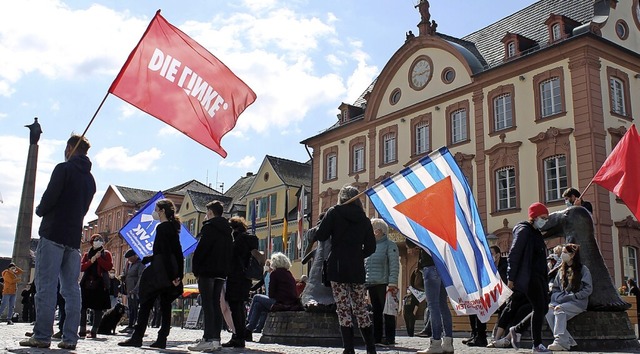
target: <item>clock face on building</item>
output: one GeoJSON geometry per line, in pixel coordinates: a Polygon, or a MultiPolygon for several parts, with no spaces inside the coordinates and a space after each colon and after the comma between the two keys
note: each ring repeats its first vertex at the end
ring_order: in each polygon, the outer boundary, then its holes
{"type": "Polygon", "coordinates": [[[420,90],[424,88],[428,83],[431,79],[432,75],[432,63],[430,58],[426,56],[420,56],[412,63],[409,74],[409,83],[412,88],[416,90],[420,90]]]}

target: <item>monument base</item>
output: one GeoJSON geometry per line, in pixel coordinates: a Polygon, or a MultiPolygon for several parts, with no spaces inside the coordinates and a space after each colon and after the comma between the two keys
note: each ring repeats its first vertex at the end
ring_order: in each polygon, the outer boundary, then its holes
{"type": "MultiPolygon", "coordinates": [[[[270,312],[267,317],[259,343],[266,343],[301,346],[325,346],[342,347],[342,340],[338,320],[335,312],[327,313],[315,313],[303,311],[292,311],[288,312],[270,312]]],[[[354,341],[357,345],[363,343],[359,330],[355,327],[354,332],[354,341]]]]}
{"type": "MultiPolygon", "coordinates": [[[[585,351],[603,350],[636,349],[640,348],[640,346],[633,327],[625,311],[615,312],[586,311],[569,320],[567,324],[567,329],[578,345],[571,348],[572,350],[585,351]]],[[[553,335],[545,319],[543,326],[543,330],[542,334],[543,344],[549,344],[553,342],[553,335]]],[[[521,348],[532,348],[532,343],[529,329],[522,335],[521,344],[521,348]]]]}

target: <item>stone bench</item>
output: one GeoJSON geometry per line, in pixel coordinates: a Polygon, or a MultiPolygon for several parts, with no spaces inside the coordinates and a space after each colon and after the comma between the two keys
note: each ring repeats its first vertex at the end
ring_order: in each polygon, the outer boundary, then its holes
{"type": "MultiPolygon", "coordinates": [[[[260,343],[274,343],[286,345],[303,346],[329,346],[338,347],[342,346],[342,341],[336,312],[327,313],[323,313],[300,311],[289,311],[287,312],[269,312],[260,339],[260,343]]],[[[354,332],[354,341],[357,345],[363,343],[357,327],[354,332]]]]}

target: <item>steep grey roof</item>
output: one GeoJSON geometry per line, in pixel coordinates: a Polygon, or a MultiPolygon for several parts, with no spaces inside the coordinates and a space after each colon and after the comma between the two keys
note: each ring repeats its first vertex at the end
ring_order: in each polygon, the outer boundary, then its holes
{"type": "Polygon", "coordinates": [[[114,186],[117,190],[128,203],[139,204],[147,201],[155,195],[159,191],[153,191],[134,188],[121,186],[114,186]]]}
{"type": "Polygon", "coordinates": [[[224,194],[226,196],[232,199],[234,204],[245,204],[245,197],[253,182],[256,177],[256,175],[252,173],[245,175],[247,176],[242,177],[235,182],[224,194]]]}
{"type": "Polygon", "coordinates": [[[551,14],[562,15],[583,24],[591,21],[594,15],[594,0],[541,0],[484,28],[470,34],[461,39],[474,43],[480,53],[489,66],[501,64],[504,56],[504,44],[500,41],[508,32],[522,35],[537,42],[542,46],[548,42],[549,34],[545,22],[551,14]]]}
{"type": "Polygon", "coordinates": [[[284,159],[267,155],[266,157],[273,168],[280,178],[281,178],[285,185],[294,186],[311,185],[311,175],[312,171],[311,164],[307,162],[305,163],[284,159]]]}
{"type": "Polygon", "coordinates": [[[216,190],[196,180],[191,180],[163,191],[165,193],[171,193],[175,194],[184,195],[188,191],[196,191],[204,193],[210,193],[219,195],[223,195],[216,190]]]}
{"type": "Polygon", "coordinates": [[[227,197],[219,194],[209,193],[205,193],[192,190],[187,190],[186,193],[190,198],[196,211],[206,213],[206,204],[212,201],[217,200],[223,203],[226,207],[231,204],[232,198],[227,197]]]}

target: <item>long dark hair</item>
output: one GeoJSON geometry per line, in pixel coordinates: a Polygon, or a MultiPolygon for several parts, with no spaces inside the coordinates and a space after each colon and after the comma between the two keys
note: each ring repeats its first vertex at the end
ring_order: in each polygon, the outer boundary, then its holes
{"type": "Polygon", "coordinates": [[[582,265],[579,248],[579,245],[570,243],[564,246],[563,250],[570,254],[573,254],[572,263],[573,264],[569,265],[564,261],[561,266],[562,280],[562,285],[565,290],[571,290],[572,292],[576,292],[580,290],[581,286],[582,272],[582,265]]]}
{"type": "Polygon", "coordinates": [[[178,214],[176,214],[175,207],[174,203],[170,200],[165,198],[166,199],[161,199],[156,202],[156,205],[159,209],[164,211],[167,218],[172,224],[176,229],[179,234],[181,227],[180,219],[178,214]]]}

